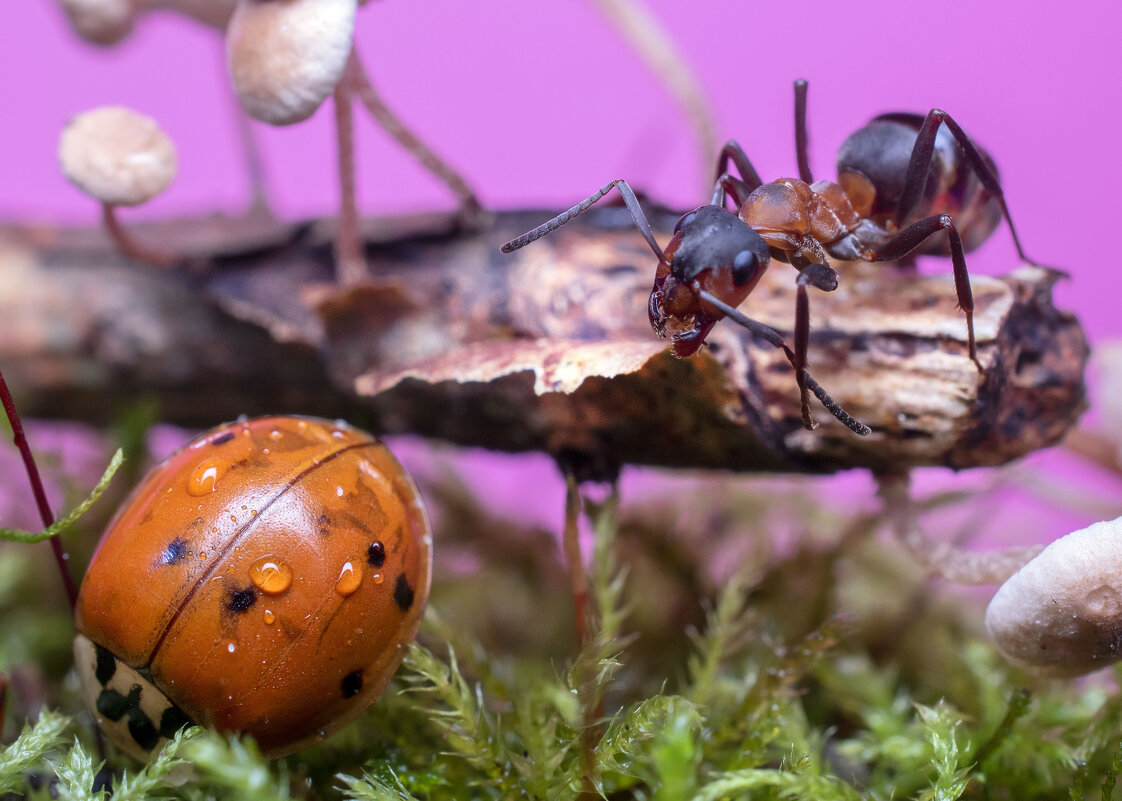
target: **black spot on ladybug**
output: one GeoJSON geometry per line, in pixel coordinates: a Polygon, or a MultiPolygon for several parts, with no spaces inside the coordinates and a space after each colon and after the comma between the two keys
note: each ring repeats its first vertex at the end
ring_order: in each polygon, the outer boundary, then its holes
{"type": "Polygon", "coordinates": [[[370,544],[368,548],[368,562],[375,567],[382,567],[385,560],[385,549],[382,541],[377,541],[370,544]]]}
{"type": "Polygon", "coordinates": [[[161,717],[159,728],[159,732],[160,736],[170,739],[182,728],[192,724],[191,720],[181,709],[173,705],[165,709],[161,717]]]}
{"type": "Polygon", "coordinates": [[[341,689],[343,698],[348,699],[353,697],[359,693],[363,686],[363,675],[361,670],[356,670],[343,677],[341,684],[341,689]]]}
{"type": "Polygon", "coordinates": [[[226,607],[234,612],[243,613],[252,607],[256,601],[256,594],[252,588],[247,587],[243,589],[235,589],[231,591],[230,598],[227,602],[226,607]]]}
{"type": "Polygon", "coordinates": [[[394,592],[394,600],[403,611],[408,611],[412,605],[414,600],[414,590],[409,584],[406,576],[403,574],[397,577],[394,592]]]}
{"type": "Polygon", "coordinates": [[[330,523],[328,515],[322,512],[316,519],[316,529],[318,534],[325,537],[331,535],[330,523]]]}
{"type": "Polygon", "coordinates": [[[180,537],[175,537],[165,548],[159,559],[160,565],[171,565],[176,563],[183,559],[187,554],[187,541],[180,537]]]}
{"type": "Polygon", "coordinates": [[[215,437],[210,443],[214,445],[221,445],[234,439],[235,435],[233,431],[227,431],[215,437]]]}
{"type": "MultiPolygon", "coordinates": [[[[110,721],[120,720],[128,711],[130,707],[130,700],[113,689],[104,689],[98,696],[95,703],[98,713],[110,721]]],[[[133,689],[139,699],[139,685],[133,689]]]]}
{"type": "Polygon", "coordinates": [[[107,649],[99,645],[95,645],[96,653],[95,677],[102,686],[107,685],[112,678],[116,671],[117,665],[117,661],[111,652],[107,649]]]}
{"type": "Polygon", "coordinates": [[[159,741],[160,735],[156,728],[147,715],[138,708],[129,713],[128,731],[138,745],[147,752],[153,750],[159,741]]]}

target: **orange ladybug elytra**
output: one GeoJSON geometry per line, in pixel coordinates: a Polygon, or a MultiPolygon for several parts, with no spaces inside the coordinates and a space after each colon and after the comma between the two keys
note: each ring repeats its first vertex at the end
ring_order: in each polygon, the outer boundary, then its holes
{"type": "Polygon", "coordinates": [[[419,626],[431,582],[431,533],[422,501],[410,477],[385,446],[367,434],[343,424],[311,418],[273,417],[234,423],[204,434],[152,471],[113,520],[98,547],[82,584],[76,614],[75,658],[84,699],[103,730],[123,750],[143,760],[186,722],[251,734],[268,757],[284,755],[319,740],[356,718],[384,689],[419,626]]]}

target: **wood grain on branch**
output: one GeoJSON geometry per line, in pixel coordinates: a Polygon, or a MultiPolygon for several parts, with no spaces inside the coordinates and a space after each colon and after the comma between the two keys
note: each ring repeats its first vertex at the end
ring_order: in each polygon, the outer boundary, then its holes
{"type": "MultiPolygon", "coordinates": [[[[1052,273],[1024,266],[1001,278],[973,277],[981,374],[966,355],[966,325],[956,305],[949,273],[926,277],[880,265],[841,265],[837,292],[812,292],[810,370],[843,406],[874,429],[870,437],[858,438],[816,405],[817,431],[801,429],[795,380],[782,354],[726,320],[717,326],[701,356],[678,361],[649,329],[645,309],[653,273],[650,252],[620,208],[595,211],[510,257],[499,254],[498,245],[549,217],[549,212],[501,212],[483,232],[461,233],[450,220],[431,216],[367,222],[364,233],[374,282],[341,288],[331,273],[331,229],[325,222],[296,225],[215,218],[152,224],[136,232],[188,256],[191,269],[161,273],[118,257],[100,232],[24,227],[0,228],[0,360],[27,413],[104,421],[123,404],[143,395],[159,398],[164,420],[205,426],[242,414],[285,412],[356,416],[384,432],[407,432],[500,450],[541,450],[573,460],[592,474],[620,463],[756,470],[829,471],[859,466],[892,472],[920,465],[993,466],[1059,441],[1082,411],[1086,343],[1076,318],[1051,306],[1052,273]]],[[[775,263],[741,310],[789,335],[794,315],[794,272],[775,263]]],[[[664,232],[675,217],[660,212],[651,218],[664,232]]]]}

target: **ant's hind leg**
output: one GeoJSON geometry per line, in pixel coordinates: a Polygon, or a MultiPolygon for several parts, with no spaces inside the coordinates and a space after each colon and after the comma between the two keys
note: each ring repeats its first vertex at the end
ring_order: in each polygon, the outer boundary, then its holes
{"type": "Polygon", "coordinates": [[[899,199],[895,218],[898,224],[902,223],[919,203],[926,185],[937,134],[941,125],[945,124],[962,150],[970,167],[990,194],[998,203],[1003,217],[1009,228],[1020,259],[1030,264],[1040,266],[1026,255],[1008,209],[999,179],[982,153],[956,121],[945,111],[935,108],[928,113],[919,129],[908,166],[904,187],[899,199]]]}
{"type": "Polygon", "coordinates": [[[953,273],[958,304],[966,316],[969,356],[981,373],[983,368],[977,357],[973,315],[974,311],[974,302],[961,239],[950,215],[943,214],[929,217],[912,224],[867,256],[868,260],[873,262],[897,260],[912,252],[930,237],[943,231],[947,232],[950,244],[953,273]]]}

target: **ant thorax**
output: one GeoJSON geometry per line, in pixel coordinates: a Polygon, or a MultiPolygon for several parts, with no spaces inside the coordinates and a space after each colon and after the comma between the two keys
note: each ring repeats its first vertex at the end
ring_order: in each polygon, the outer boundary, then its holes
{"type": "Polygon", "coordinates": [[[842,260],[861,258],[862,251],[886,239],[884,228],[869,221],[868,216],[875,193],[872,184],[862,176],[854,173],[843,173],[838,183],[823,180],[810,184],[798,179],[786,178],[761,185],[750,194],[740,210],[740,217],[762,236],[767,244],[780,252],[793,263],[826,263],[826,254],[842,260]]]}

